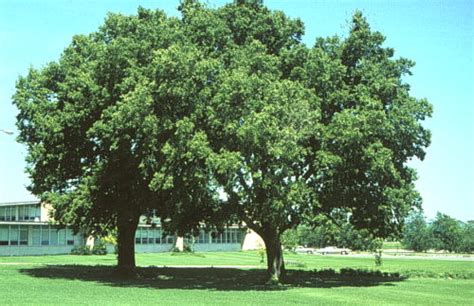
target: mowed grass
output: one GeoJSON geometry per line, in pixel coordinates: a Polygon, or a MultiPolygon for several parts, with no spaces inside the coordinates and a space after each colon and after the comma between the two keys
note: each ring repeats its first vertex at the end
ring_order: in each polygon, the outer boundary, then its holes
{"type": "Polygon", "coordinates": [[[264,265],[258,252],[212,252],[207,253],[185,254],[160,253],[156,254],[136,254],[137,263],[140,267],[138,278],[131,280],[120,279],[115,276],[113,266],[116,262],[115,255],[99,256],[75,256],[69,255],[26,257],[0,257],[0,304],[71,305],[88,304],[97,305],[124,304],[197,305],[201,304],[222,305],[286,305],[290,304],[305,305],[341,305],[426,304],[474,305],[474,262],[422,259],[384,259],[382,267],[375,267],[373,259],[338,256],[323,256],[296,254],[285,254],[289,270],[289,280],[281,286],[269,286],[264,284],[264,265]],[[400,277],[366,272],[379,269],[384,272],[399,273],[400,277]],[[346,275],[337,271],[342,268],[350,268],[359,275],[346,275]],[[208,266],[207,268],[186,267],[176,268],[174,266],[208,266]],[[209,268],[209,266],[229,266],[225,268],[209,268]]]}
{"type": "Polygon", "coordinates": [[[383,244],[383,249],[386,250],[395,250],[404,249],[403,245],[400,242],[396,241],[385,241],[383,244]]]}

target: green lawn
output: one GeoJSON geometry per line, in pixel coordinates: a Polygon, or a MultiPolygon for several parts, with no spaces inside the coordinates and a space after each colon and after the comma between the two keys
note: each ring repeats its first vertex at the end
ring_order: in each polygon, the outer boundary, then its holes
{"type": "Polygon", "coordinates": [[[403,247],[401,243],[397,241],[389,241],[391,242],[385,241],[383,244],[383,249],[386,250],[396,250],[403,249],[403,247]]]}
{"type": "Polygon", "coordinates": [[[416,259],[385,259],[380,271],[392,273],[391,275],[371,272],[378,269],[371,258],[353,258],[347,257],[286,254],[286,259],[289,263],[289,279],[284,285],[271,287],[263,284],[264,271],[258,252],[215,252],[213,253],[181,254],[162,253],[158,254],[136,254],[140,277],[133,280],[119,280],[114,275],[115,256],[111,255],[103,256],[80,256],[0,257],[0,305],[16,304],[75,304],[166,304],[183,305],[212,304],[241,305],[332,304],[369,305],[392,304],[449,304],[454,305],[473,304],[474,296],[474,261],[451,261],[416,259]],[[168,266],[199,265],[211,266],[228,265],[242,268],[160,268],[152,266],[168,266]]]}

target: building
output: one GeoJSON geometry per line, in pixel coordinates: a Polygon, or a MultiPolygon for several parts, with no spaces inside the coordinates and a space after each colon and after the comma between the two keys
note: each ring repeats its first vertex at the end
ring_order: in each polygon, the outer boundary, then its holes
{"type": "MultiPolygon", "coordinates": [[[[37,201],[21,202],[0,203],[0,256],[38,255],[55,254],[69,254],[73,247],[93,244],[95,240],[80,234],[75,235],[69,227],[61,228],[52,224],[48,214],[50,207],[37,201]]],[[[175,247],[183,249],[184,245],[189,245],[194,251],[235,251],[245,249],[260,248],[262,244],[257,235],[237,226],[232,226],[225,229],[223,233],[214,234],[201,230],[198,237],[186,238],[171,236],[164,236],[160,225],[153,227],[146,224],[143,217],[135,234],[135,252],[164,252],[169,251],[175,247]]],[[[114,248],[109,246],[109,252],[114,248]]]]}
{"type": "Polygon", "coordinates": [[[72,230],[66,227],[61,229],[57,226],[50,224],[48,213],[48,207],[40,205],[38,201],[28,202],[0,203],[0,256],[11,255],[31,255],[54,254],[62,254],[69,253],[74,246],[84,245],[86,239],[81,235],[74,235],[72,230]]]}

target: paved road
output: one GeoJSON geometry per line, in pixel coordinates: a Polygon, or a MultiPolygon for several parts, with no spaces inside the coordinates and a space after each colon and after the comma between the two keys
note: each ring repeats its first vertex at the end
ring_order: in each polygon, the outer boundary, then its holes
{"type": "MultiPolygon", "coordinates": [[[[399,254],[401,255],[387,254],[383,253],[381,258],[385,258],[408,259],[416,259],[435,260],[439,260],[470,261],[474,261],[474,256],[450,255],[436,255],[432,254],[426,255],[417,255],[399,254]]],[[[355,257],[364,258],[372,258],[375,256],[372,254],[352,254],[348,255],[330,255],[333,256],[355,257]]],[[[323,256],[328,256],[327,254],[323,256]]]]}

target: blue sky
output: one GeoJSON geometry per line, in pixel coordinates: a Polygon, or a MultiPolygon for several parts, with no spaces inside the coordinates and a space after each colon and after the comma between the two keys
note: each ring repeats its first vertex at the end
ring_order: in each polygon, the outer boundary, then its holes
{"type": "MultiPolygon", "coordinates": [[[[432,143],[423,162],[414,161],[410,164],[418,170],[419,178],[416,184],[423,197],[425,214],[432,219],[438,210],[464,221],[474,219],[474,51],[473,1],[415,1],[411,0],[385,1],[309,1],[263,1],[269,8],[282,10],[288,15],[301,18],[306,25],[305,44],[312,45],[316,37],[338,34],[342,36],[347,33],[349,20],[353,11],[359,8],[368,19],[373,29],[381,31],[387,38],[386,45],[395,48],[396,54],[414,60],[417,64],[413,70],[413,75],[405,79],[412,87],[412,95],[419,98],[426,97],[434,106],[434,116],[424,124],[433,131],[432,143]]],[[[0,0],[0,129],[10,130],[14,132],[13,136],[0,132],[0,202],[28,200],[35,199],[24,188],[30,182],[24,173],[26,149],[15,141],[16,130],[15,125],[16,109],[10,104],[15,82],[19,75],[25,75],[29,66],[40,67],[50,61],[56,60],[75,34],[84,34],[94,31],[103,21],[107,11],[134,14],[139,5],[149,8],[161,8],[170,15],[177,15],[178,1],[42,1],[0,0]]],[[[211,7],[219,6],[227,1],[208,1],[211,7]]]]}

